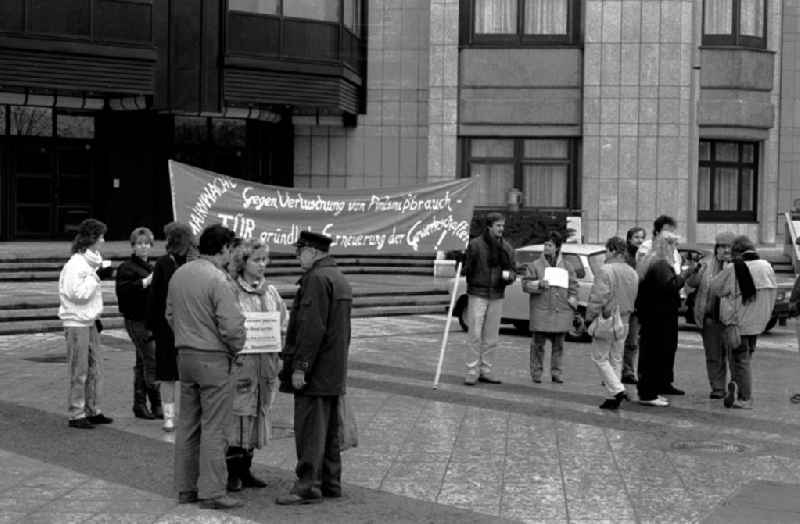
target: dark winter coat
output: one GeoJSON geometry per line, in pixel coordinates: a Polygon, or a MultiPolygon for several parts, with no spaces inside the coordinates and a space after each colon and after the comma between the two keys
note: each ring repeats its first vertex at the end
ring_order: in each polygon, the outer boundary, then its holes
{"type": "Polygon", "coordinates": [[[329,256],[317,261],[300,279],[299,288],[294,298],[284,349],[281,355],[284,365],[279,376],[281,391],[313,396],[336,396],[345,394],[348,355],[351,336],[351,320],[352,292],[351,287],[337,266],[333,258],[329,256]],[[300,391],[295,391],[291,385],[291,374],[295,371],[304,371],[306,386],[300,391]]]}
{"type": "Polygon", "coordinates": [[[684,280],[681,276],[676,274],[671,264],[663,259],[658,259],[650,264],[639,286],[638,295],[636,302],[637,315],[643,322],[656,321],[662,317],[677,317],[681,301],[679,292],[684,285],[684,280]]]}
{"type": "Polygon", "coordinates": [[[513,281],[514,271],[516,267],[514,250],[507,241],[501,240],[503,248],[506,252],[510,261],[509,268],[512,278],[506,281],[502,277],[503,268],[498,265],[490,266],[489,259],[490,249],[483,234],[472,239],[467,246],[465,268],[468,294],[489,299],[499,299],[504,298],[505,287],[513,281]]]}
{"type": "Polygon", "coordinates": [[[118,301],[118,307],[120,312],[126,319],[140,321],[144,321],[147,316],[148,289],[144,287],[142,281],[152,273],[154,267],[148,262],[134,255],[130,259],[122,263],[117,270],[115,288],[118,301]]]}

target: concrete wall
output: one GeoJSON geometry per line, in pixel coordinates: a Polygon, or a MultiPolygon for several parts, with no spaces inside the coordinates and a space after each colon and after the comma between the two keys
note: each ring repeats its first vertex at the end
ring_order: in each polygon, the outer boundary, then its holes
{"type": "Polygon", "coordinates": [[[624,0],[586,0],[585,13],[582,201],[584,212],[584,236],[587,241],[601,241],[615,234],[621,234],[634,225],[649,227],[656,215],[666,213],[676,217],[682,231],[686,230],[690,206],[689,192],[691,146],[697,139],[691,133],[690,105],[693,99],[691,71],[696,11],[691,0],[634,1],[624,0]]]}
{"type": "MultiPolygon", "coordinates": [[[[800,198],[800,4],[792,2],[785,5],[783,9],[783,17],[781,51],[784,58],[780,61],[781,83],[779,119],[780,136],[777,213],[792,209],[794,200],[800,198]]],[[[777,228],[779,235],[783,233],[780,221],[777,228]]]]}
{"type": "Polygon", "coordinates": [[[510,136],[579,136],[582,117],[581,92],[582,66],[580,49],[567,48],[533,48],[529,49],[464,49],[461,54],[459,114],[459,134],[463,136],[497,135],[510,136]]]}
{"type": "MultiPolygon", "coordinates": [[[[385,187],[413,184],[427,180],[428,169],[429,75],[431,68],[429,63],[431,8],[429,0],[368,0],[369,28],[367,66],[367,114],[358,116],[358,126],[354,128],[323,126],[295,126],[294,181],[296,187],[344,188],[385,187]]],[[[457,40],[457,12],[455,24],[457,40]]]]}

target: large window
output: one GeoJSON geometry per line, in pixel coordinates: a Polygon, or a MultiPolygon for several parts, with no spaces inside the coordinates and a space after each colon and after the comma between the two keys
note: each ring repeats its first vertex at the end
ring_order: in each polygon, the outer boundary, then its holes
{"type": "Polygon", "coordinates": [[[766,0],[703,0],[703,45],[727,45],[758,48],[766,48],[766,0]]]}
{"type": "Polygon", "coordinates": [[[756,221],[756,204],[758,161],[758,145],[754,142],[734,142],[701,140],[699,150],[698,221],[756,221]]]}
{"type": "MultiPolygon", "coordinates": [[[[575,43],[576,23],[579,17],[578,9],[581,2],[574,0],[461,0],[467,4],[463,15],[468,22],[469,32],[468,43],[479,45],[483,44],[503,46],[512,45],[567,44],[575,43]]],[[[467,22],[461,27],[466,30],[467,22]]]]}
{"type": "Polygon", "coordinates": [[[360,0],[228,0],[228,9],[232,11],[255,14],[283,16],[295,18],[333,22],[340,22],[340,6],[342,15],[342,21],[346,27],[352,31],[360,24],[360,0]]]}
{"type": "Polygon", "coordinates": [[[542,208],[565,208],[576,207],[576,179],[574,142],[569,139],[517,139],[495,138],[463,138],[462,147],[464,151],[465,176],[478,177],[476,206],[506,206],[507,192],[514,187],[523,192],[523,206],[542,208]]]}

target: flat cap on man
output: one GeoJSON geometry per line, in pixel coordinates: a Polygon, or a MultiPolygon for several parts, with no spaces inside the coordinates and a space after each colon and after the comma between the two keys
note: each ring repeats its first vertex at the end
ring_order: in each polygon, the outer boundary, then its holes
{"type": "Polygon", "coordinates": [[[333,238],[314,232],[305,230],[300,232],[300,236],[294,247],[299,248],[307,246],[326,252],[328,251],[333,238]]]}

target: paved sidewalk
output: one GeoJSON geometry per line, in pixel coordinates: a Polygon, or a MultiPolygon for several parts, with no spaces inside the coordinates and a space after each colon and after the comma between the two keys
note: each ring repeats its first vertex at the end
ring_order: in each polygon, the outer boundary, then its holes
{"type": "Polygon", "coordinates": [[[603,393],[586,344],[567,344],[564,362],[566,384],[533,384],[528,377],[528,338],[503,329],[496,368],[503,385],[467,387],[461,383],[463,334],[453,326],[440,390],[430,388],[443,328],[443,316],[355,319],[348,394],[359,423],[360,446],[344,454],[345,498],[296,509],[275,506],[274,497],[288,489],[293,478],[294,446],[288,427],[290,396],[278,396],[276,438],[256,454],[255,470],[269,481],[267,489],[243,491],[248,505],[230,513],[177,505],[172,485],[172,445],[158,423],[134,419],[130,411],[133,353],[126,336],[118,330],[103,333],[106,378],[104,408],[116,423],[90,431],[69,430],[64,413],[66,382],[63,335],[53,333],[0,338],[0,522],[536,522],[800,522],[800,408],[787,400],[800,386],[797,379],[800,356],[796,355],[793,331],[784,327],[760,340],[754,359],[755,410],[725,410],[719,401],[710,401],[698,333],[683,330],[677,362],[677,385],[689,391],[664,410],[627,403],[617,413],[598,410],[603,393]]]}

